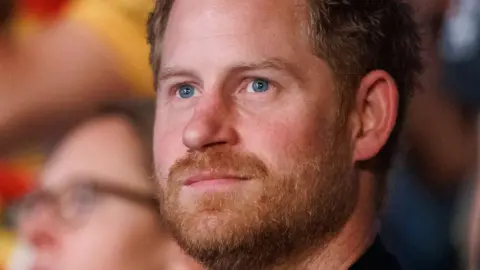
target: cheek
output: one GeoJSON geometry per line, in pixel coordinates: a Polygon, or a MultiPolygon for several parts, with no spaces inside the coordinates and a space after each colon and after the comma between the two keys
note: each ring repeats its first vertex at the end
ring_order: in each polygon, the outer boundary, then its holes
{"type": "Polygon", "coordinates": [[[122,215],[113,216],[112,213],[103,213],[92,218],[89,223],[75,231],[65,237],[66,247],[69,251],[68,253],[69,260],[64,260],[70,264],[75,261],[82,265],[82,269],[97,270],[106,270],[135,269],[130,267],[142,265],[145,258],[152,257],[147,255],[154,251],[153,247],[159,238],[158,227],[156,228],[152,217],[130,211],[124,211],[122,215]],[[130,216],[126,220],[124,216],[130,216]]]}
{"type": "Polygon", "coordinates": [[[165,178],[168,174],[168,170],[174,163],[178,159],[184,156],[188,149],[184,145],[182,139],[182,135],[183,129],[180,127],[173,128],[169,130],[164,130],[160,125],[156,124],[155,126],[154,139],[153,149],[154,159],[156,170],[157,175],[161,180],[165,178]]]}
{"type": "Polygon", "coordinates": [[[73,230],[63,237],[64,245],[62,245],[62,260],[65,265],[64,269],[76,269],[75,265],[82,266],[77,269],[106,270],[115,269],[119,258],[119,244],[118,237],[114,237],[112,230],[105,226],[99,227],[93,224],[73,230]]]}
{"type": "Polygon", "coordinates": [[[286,168],[292,165],[292,161],[307,154],[306,151],[314,148],[318,141],[313,137],[319,135],[315,129],[319,125],[313,125],[312,120],[305,117],[299,117],[297,118],[283,118],[283,121],[277,121],[271,118],[267,121],[264,121],[258,125],[246,127],[242,136],[246,145],[247,149],[255,154],[264,161],[277,169],[286,168]]]}

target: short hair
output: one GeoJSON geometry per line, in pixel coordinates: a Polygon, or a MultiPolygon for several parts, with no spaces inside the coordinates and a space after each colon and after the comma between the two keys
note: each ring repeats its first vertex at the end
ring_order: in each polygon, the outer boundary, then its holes
{"type": "MultiPolygon", "coordinates": [[[[382,149],[372,161],[374,167],[377,173],[386,174],[396,149],[397,142],[405,115],[408,100],[417,84],[417,78],[423,69],[420,53],[420,39],[411,6],[402,0],[305,0],[308,11],[308,30],[314,54],[327,62],[332,69],[336,80],[341,105],[343,111],[352,107],[356,91],[361,80],[365,75],[374,70],[383,70],[389,73],[397,84],[399,96],[398,118],[391,135],[382,149]]],[[[157,0],[155,7],[149,18],[148,27],[148,41],[151,46],[150,55],[150,61],[155,77],[159,72],[161,47],[169,16],[175,0],[157,0]]]]}

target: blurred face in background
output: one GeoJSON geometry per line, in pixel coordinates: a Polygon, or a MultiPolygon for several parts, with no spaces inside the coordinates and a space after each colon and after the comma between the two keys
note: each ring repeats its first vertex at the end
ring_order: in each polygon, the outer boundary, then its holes
{"type": "Polygon", "coordinates": [[[182,254],[177,246],[161,227],[152,185],[149,180],[148,161],[143,146],[130,122],[118,116],[104,116],[88,122],[75,130],[60,145],[48,162],[42,174],[39,190],[24,201],[20,218],[21,234],[34,249],[36,256],[33,270],[124,270],[195,269],[193,262],[182,254]]]}

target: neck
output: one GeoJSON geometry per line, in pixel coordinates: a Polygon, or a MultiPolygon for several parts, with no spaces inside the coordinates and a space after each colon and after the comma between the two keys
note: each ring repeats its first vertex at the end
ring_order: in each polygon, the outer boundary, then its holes
{"type": "Polygon", "coordinates": [[[325,270],[340,270],[347,269],[353,265],[365,252],[372,244],[378,231],[378,224],[376,218],[376,209],[374,200],[372,200],[376,193],[373,175],[369,175],[368,180],[362,179],[360,182],[359,194],[357,204],[354,211],[342,230],[327,244],[321,248],[309,252],[310,255],[299,264],[297,262],[295,266],[279,266],[278,269],[295,269],[316,270],[320,269],[325,270]]]}

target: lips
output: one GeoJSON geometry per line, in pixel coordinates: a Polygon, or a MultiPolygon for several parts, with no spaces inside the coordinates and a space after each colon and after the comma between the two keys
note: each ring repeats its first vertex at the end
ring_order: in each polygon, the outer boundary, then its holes
{"type": "Polygon", "coordinates": [[[188,177],[183,183],[184,186],[189,186],[197,184],[204,182],[212,182],[221,180],[238,181],[248,180],[248,178],[246,177],[242,177],[237,175],[224,173],[220,173],[204,172],[206,173],[201,173],[188,177]]]}

